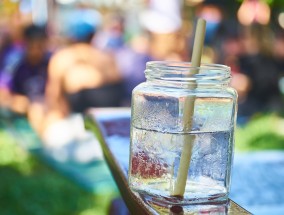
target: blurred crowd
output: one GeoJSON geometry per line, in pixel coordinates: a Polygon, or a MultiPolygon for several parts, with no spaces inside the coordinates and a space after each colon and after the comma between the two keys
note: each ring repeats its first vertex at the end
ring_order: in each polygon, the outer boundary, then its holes
{"type": "MultiPolygon", "coordinates": [[[[131,92],[134,87],[145,80],[144,73],[146,62],[152,60],[166,60],[189,61],[191,53],[195,18],[191,20],[183,20],[182,5],[173,0],[166,1],[157,0],[148,2],[148,7],[136,14],[131,16],[120,11],[112,11],[101,13],[93,8],[80,7],[74,8],[71,16],[76,17],[75,21],[66,22],[61,26],[56,26],[51,23],[44,25],[37,25],[26,22],[22,25],[17,25],[17,32],[9,22],[1,23],[0,34],[0,104],[2,113],[8,110],[27,116],[31,125],[46,142],[56,142],[53,137],[58,135],[58,131],[71,129],[64,120],[69,119],[76,113],[82,113],[90,107],[108,107],[129,106],[131,102],[131,92]],[[135,22],[136,30],[131,31],[129,23],[137,18],[135,22]]],[[[204,52],[201,60],[205,63],[216,63],[228,65],[232,70],[232,80],[231,84],[239,93],[239,118],[247,119],[256,113],[274,111],[279,112],[283,111],[284,71],[284,30],[279,27],[274,27],[255,23],[248,26],[241,26],[237,20],[231,19],[226,19],[225,11],[215,5],[201,4],[194,11],[194,17],[204,17],[207,21],[207,29],[204,52]]]]}

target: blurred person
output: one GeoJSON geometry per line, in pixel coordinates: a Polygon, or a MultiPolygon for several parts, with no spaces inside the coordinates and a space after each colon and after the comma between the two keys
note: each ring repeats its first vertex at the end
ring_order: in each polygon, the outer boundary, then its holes
{"type": "Polygon", "coordinates": [[[11,36],[9,31],[4,29],[3,28],[2,30],[0,26],[0,74],[0,86],[4,86],[8,84],[8,82],[9,82],[5,76],[9,74],[5,74],[11,72],[16,64],[16,62],[20,59],[22,50],[22,47],[17,45],[18,44],[14,44],[11,36]]]}
{"type": "Polygon", "coordinates": [[[258,25],[256,24],[243,29],[241,37],[241,45],[243,52],[239,59],[240,70],[247,78],[249,83],[249,87],[245,101],[239,104],[239,115],[250,116],[258,112],[280,111],[282,107],[283,103],[278,85],[278,83],[280,72],[277,66],[275,59],[272,54],[272,38],[270,29],[264,26],[258,25]]]}
{"type": "MultiPolygon", "coordinates": [[[[216,34],[214,38],[214,46],[217,50],[218,54],[218,58],[216,62],[224,64],[224,62],[229,55],[229,58],[233,57],[238,59],[242,51],[241,49],[240,38],[240,28],[239,23],[235,20],[224,20],[220,25],[216,34]]],[[[232,72],[235,73],[239,72],[239,69],[237,65],[233,65],[232,72]]],[[[232,58],[228,61],[232,63],[232,58]]]]}
{"type": "Polygon", "coordinates": [[[37,101],[42,101],[44,96],[46,83],[47,79],[47,68],[50,56],[50,54],[47,50],[47,36],[46,31],[44,27],[34,25],[30,25],[25,28],[23,33],[24,41],[24,53],[20,61],[15,68],[10,84],[11,98],[10,108],[15,112],[22,114],[26,114],[31,103],[37,101]]]}
{"type": "Polygon", "coordinates": [[[149,52],[152,58],[156,60],[183,60],[187,57],[185,41],[186,43],[184,32],[182,32],[181,7],[181,1],[177,0],[170,0],[166,1],[160,0],[151,0],[149,4],[149,8],[141,14],[140,20],[142,25],[149,34],[149,52]]]}
{"type": "Polygon", "coordinates": [[[14,44],[14,42],[9,31],[6,26],[1,26],[0,37],[0,108],[6,109],[9,108],[9,102],[10,98],[9,85],[12,77],[15,70],[15,68],[18,64],[22,56],[23,51],[21,46],[14,44]]]}
{"type": "Polygon", "coordinates": [[[93,40],[92,43],[97,47],[104,50],[115,51],[123,47],[125,43],[124,39],[125,27],[125,21],[123,15],[119,14],[120,13],[116,12],[107,15],[104,23],[102,29],[98,32],[96,36],[93,40]]]}
{"type": "Polygon", "coordinates": [[[275,57],[276,61],[281,72],[281,76],[284,76],[284,30],[282,29],[278,29],[276,32],[273,48],[273,53],[275,57]]]}
{"type": "Polygon", "coordinates": [[[78,22],[72,29],[71,39],[73,43],[57,51],[52,57],[48,69],[48,80],[45,97],[45,106],[41,106],[40,104],[34,105],[31,111],[30,120],[33,126],[41,136],[47,150],[55,156],[59,155],[58,159],[74,159],[81,162],[87,162],[93,159],[101,158],[102,154],[97,141],[89,132],[85,131],[83,120],[81,113],[92,107],[112,107],[120,105],[121,95],[121,78],[116,66],[114,58],[110,55],[90,45],[90,43],[95,33],[95,27],[85,22],[78,22]]]}
{"type": "MultiPolygon", "coordinates": [[[[273,53],[275,57],[277,64],[278,68],[280,72],[279,82],[278,83],[280,91],[282,95],[283,100],[284,98],[284,30],[282,29],[277,29],[276,32],[274,44],[273,48],[274,52],[273,53]]],[[[284,111],[283,109],[282,114],[284,111]]]]}
{"type": "Polygon", "coordinates": [[[187,59],[185,36],[182,31],[181,11],[181,2],[174,0],[163,1],[161,0],[151,0],[147,9],[141,13],[139,17],[140,23],[144,31],[140,34],[132,38],[129,46],[125,46],[117,52],[116,57],[119,66],[119,70],[123,77],[125,94],[124,97],[125,105],[130,105],[132,89],[145,80],[145,76],[144,71],[146,67],[146,62],[154,60],[176,60],[178,61],[187,59]]]}
{"type": "Polygon", "coordinates": [[[206,28],[205,41],[205,45],[208,44],[216,43],[216,35],[223,19],[223,11],[220,7],[213,4],[201,4],[197,7],[196,12],[196,16],[202,18],[206,20],[206,28]]]}
{"type": "Polygon", "coordinates": [[[239,24],[233,20],[224,20],[220,25],[214,40],[215,40],[217,44],[213,43],[218,54],[218,58],[217,63],[223,64],[229,66],[231,70],[232,77],[230,85],[237,90],[238,96],[238,102],[241,103],[245,100],[248,92],[250,88],[250,82],[248,77],[244,74],[241,71],[239,60],[242,51],[241,48],[239,28],[239,24]]]}
{"type": "Polygon", "coordinates": [[[84,24],[77,27],[80,31],[80,32],[77,38],[73,36],[74,43],[58,51],[52,56],[48,71],[49,78],[46,90],[46,99],[49,109],[58,111],[63,117],[67,116],[73,112],[82,113],[89,107],[100,107],[119,106],[120,102],[119,92],[120,90],[120,82],[121,78],[117,70],[114,58],[110,55],[91,46],[90,44],[96,29],[91,30],[92,27],[84,24]]]}
{"type": "Polygon", "coordinates": [[[130,106],[132,90],[140,83],[145,81],[144,71],[146,67],[146,63],[152,59],[148,51],[148,40],[143,35],[139,35],[132,39],[131,43],[128,47],[127,45],[120,49],[115,51],[115,56],[119,71],[122,77],[123,81],[123,106],[130,106]]]}

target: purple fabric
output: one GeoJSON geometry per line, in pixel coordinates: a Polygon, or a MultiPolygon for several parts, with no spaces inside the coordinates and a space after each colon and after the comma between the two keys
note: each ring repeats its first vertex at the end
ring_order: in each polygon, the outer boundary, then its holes
{"type": "Polygon", "coordinates": [[[5,48],[5,50],[4,48],[0,54],[0,88],[8,88],[14,72],[22,57],[23,53],[23,49],[21,46],[10,45],[5,48]]]}
{"type": "Polygon", "coordinates": [[[40,98],[44,95],[46,82],[47,82],[47,70],[49,59],[49,55],[46,55],[40,64],[36,65],[31,65],[24,57],[16,69],[13,77],[11,81],[11,92],[27,96],[30,100],[34,100],[35,99],[40,98]]]}
{"type": "Polygon", "coordinates": [[[123,77],[124,81],[125,97],[130,100],[132,91],[137,85],[146,80],[145,77],[144,71],[146,67],[147,62],[152,60],[152,59],[148,54],[144,53],[139,53],[127,47],[125,47],[116,53],[116,57],[120,71],[123,77]]]}

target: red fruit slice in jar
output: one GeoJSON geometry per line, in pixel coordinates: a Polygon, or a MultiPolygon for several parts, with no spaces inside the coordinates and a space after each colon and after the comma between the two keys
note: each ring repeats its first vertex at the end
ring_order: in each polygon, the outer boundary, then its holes
{"type": "Polygon", "coordinates": [[[132,156],[131,165],[131,174],[134,175],[138,175],[139,177],[146,178],[153,178],[160,177],[167,172],[167,168],[168,166],[167,164],[162,162],[162,160],[158,160],[156,157],[152,158],[143,151],[139,151],[141,152],[136,153],[132,156]]]}

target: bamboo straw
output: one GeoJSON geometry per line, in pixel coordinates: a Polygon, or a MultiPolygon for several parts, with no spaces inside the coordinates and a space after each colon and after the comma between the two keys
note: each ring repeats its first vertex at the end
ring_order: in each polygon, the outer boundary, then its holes
{"type": "MultiPolygon", "coordinates": [[[[189,136],[187,135],[182,137],[183,145],[181,157],[178,171],[177,175],[177,179],[174,185],[172,193],[173,196],[178,196],[182,197],[184,195],[186,184],[189,167],[191,158],[193,142],[194,142],[195,136],[189,136]]],[[[192,60],[192,67],[200,67],[201,61],[201,57],[202,53],[205,34],[206,25],[206,21],[203,19],[198,19],[195,35],[193,47],[192,60]]],[[[193,117],[194,109],[195,96],[185,98],[183,114],[184,128],[186,130],[191,130],[193,117]]],[[[192,70],[192,74],[197,74],[199,71],[197,68],[192,70]]],[[[188,88],[195,89],[197,85],[195,83],[188,88]]]]}

